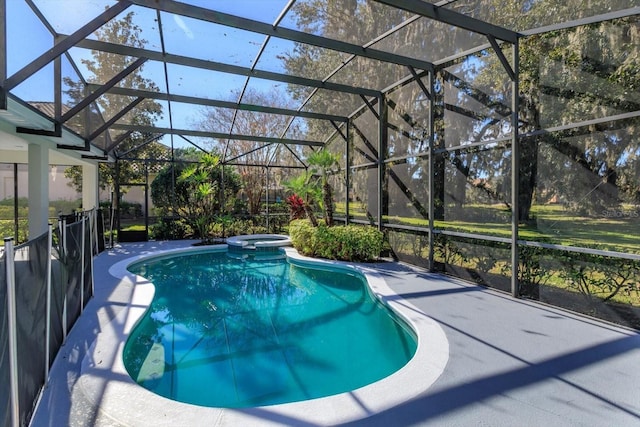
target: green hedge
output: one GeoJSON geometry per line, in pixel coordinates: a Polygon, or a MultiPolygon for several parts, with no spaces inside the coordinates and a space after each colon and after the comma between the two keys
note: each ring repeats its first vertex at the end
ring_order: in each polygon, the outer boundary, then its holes
{"type": "Polygon", "coordinates": [[[322,224],[314,228],[308,220],[293,220],[289,226],[289,233],[293,246],[304,255],[338,260],[362,262],[372,261],[378,258],[383,248],[384,237],[382,232],[371,226],[348,225],[328,227],[322,224]]]}

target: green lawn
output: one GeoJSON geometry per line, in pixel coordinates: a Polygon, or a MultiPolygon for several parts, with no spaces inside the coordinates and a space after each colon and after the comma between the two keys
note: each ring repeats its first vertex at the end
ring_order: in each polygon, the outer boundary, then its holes
{"type": "MultiPolygon", "coordinates": [[[[622,211],[626,214],[614,218],[603,215],[590,217],[575,215],[560,205],[537,205],[532,208],[532,222],[519,225],[519,238],[523,240],[542,241],[561,245],[587,247],[629,253],[640,253],[640,207],[624,206],[622,211]]],[[[508,213],[503,206],[468,205],[463,208],[464,220],[435,221],[434,226],[438,229],[509,238],[511,237],[511,226],[508,213]]],[[[394,216],[385,218],[390,223],[428,228],[428,220],[421,218],[411,218],[394,216]]],[[[351,211],[353,216],[365,216],[354,214],[360,211],[354,207],[351,211]]],[[[344,204],[336,211],[344,213],[344,204]]]]}
{"type": "MultiPolygon", "coordinates": [[[[612,218],[604,216],[592,217],[581,216],[572,214],[558,205],[537,205],[531,210],[536,219],[535,226],[522,226],[523,231],[534,230],[555,243],[574,246],[584,246],[623,252],[640,253],[640,218],[633,215],[612,218]]],[[[625,206],[625,212],[631,213],[636,212],[632,206],[625,206]]],[[[636,207],[637,211],[640,214],[640,207],[636,207]]]]}

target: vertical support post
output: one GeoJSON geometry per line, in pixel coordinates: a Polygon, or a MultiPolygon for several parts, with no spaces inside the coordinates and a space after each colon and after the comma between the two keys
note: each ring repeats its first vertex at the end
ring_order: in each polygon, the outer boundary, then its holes
{"type": "Polygon", "coordinates": [[[45,337],[45,386],[48,382],[50,361],[50,347],[51,325],[51,316],[52,284],[51,280],[52,274],[52,265],[51,261],[52,253],[52,224],[48,223],[48,247],[46,268],[47,270],[47,277],[46,284],[47,288],[46,293],[46,313],[45,326],[46,324],[45,337]]]}
{"type": "Polygon", "coordinates": [[[13,191],[14,197],[14,237],[17,242],[20,242],[19,235],[19,208],[18,185],[18,164],[14,162],[13,166],[14,166],[13,170],[14,176],[14,193],[13,191]]]}
{"type": "Polygon", "coordinates": [[[350,195],[351,168],[350,149],[349,144],[351,143],[350,130],[350,126],[351,120],[348,120],[346,124],[346,130],[345,153],[345,224],[349,224],[350,220],[350,211],[349,207],[350,195]]]}
{"type": "Polygon", "coordinates": [[[12,237],[4,240],[6,265],[7,303],[8,346],[9,350],[10,385],[10,398],[12,426],[19,426],[20,411],[19,404],[18,371],[17,336],[17,320],[16,305],[15,282],[15,259],[13,241],[12,237]]]}
{"type": "Polygon", "coordinates": [[[388,201],[385,192],[384,184],[385,174],[385,162],[387,150],[388,138],[388,129],[387,125],[388,117],[388,113],[385,96],[382,94],[378,96],[379,121],[378,138],[379,136],[378,159],[378,175],[377,179],[378,187],[378,216],[377,214],[378,229],[382,231],[383,215],[386,210],[388,201]]]}
{"type": "Polygon", "coordinates": [[[429,135],[428,178],[428,198],[429,196],[428,213],[429,217],[428,222],[429,233],[428,237],[429,271],[434,271],[435,267],[434,257],[435,237],[434,217],[435,211],[434,205],[435,201],[434,194],[435,192],[434,177],[435,170],[434,165],[434,128],[435,114],[434,110],[435,106],[435,102],[434,83],[435,75],[432,70],[429,74],[429,92],[432,95],[429,100],[429,114],[428,118],[429,130],[429,135]]]}
{"type": "Polygon", "coordinates": [[[149,183],[149,179],[148,164],[146,161],[144,164],[145,175],[144,196],[144,209],[145,227],[145,231],[146,239],[149,240],[149,183]]]}
{"type": "Polygon", "coordinates": [[[97,208],[94,208],[92,212],[93,222],[92,220],[93,228],[91,231],[91,242],[92,252],[90,260],[91,276],[91,297],[95,296],[95,284],[93,272],[94,272],[94,263],[93,259],[95,255],[97,255],[99,251],[97,239],[98,239],[97,228],[97,223],[98,217],[97,212],[97,208]]]}
{"type": "Polygon", "coordinates": [[[4,89],[5,81],[7,78],[7,24],[7,19],[6,0],[0,0],[0,110],[7,110],[7,94],[4,89]]]}
{"type": "MultiPolygon", "coordinates": [[[[54,70],[54,118],[56,127],[60,126],[62,119],[62,64],[61,57],[58,56],[53,60],[54,70]]],[[[63,37],[59,35],[55,37],[54,44],[57,44],[63,37]]],[[[89,128],[88,124],[86,127],[89,128]]]]}
{"type": "MultiPolygon", "coordinates": [[[[114,245],[113,238],[114,233],[113,233],[115,217],[116,213],[115,198],[115,192],[112,188],[111,192],[110,207],[110,217],[109,240],[109,248],[113,248],[114,245]]],[[[173,173],[173,167],[172,169],[172,175],[173,173]]]]}
{"type": "MultiPolygon", "coordinates": [[[[220,201],[221,199],[220,208],[220,215],[226,215],[225,206],[226,206],[225,191],[225,166],[223,163],[221,166],[221,181],[222,183],[220,187],[220,201]]],[[[223,239],[226,235],[226,229],[225,220],[222,223],[222,233],[223,239]]],[[[175,212],[172,214],[175,215],[175,212]]],[[[175,194],[175,188],[174,191],[175,194]]]]}
{"type": "Polygon", "coordinates": [[[84,308],[84,276],[85,254],[85,233],[86,217],[83,212],[82,216],[81,239],[80,238],[81,244],[81,266],[80,295],[80,312],[82,315],[84,308]]]}
{"type": "Polygon", "coordinates": [[[96,230],[97,216],[96,211],[97,213],[97,208],[90,209],[87,214],[89,218],[90,238],[91,255],[92,257],[98,253],[97,242],[97,235],[95,234],[96,230]]]}
{"type": "Polygon", "coordinates": [[[49,149],[45,146],[34,143],[28,144],[28,174],[29,178],[28,187],[28,193],[29,207],[28,216],[29,238],[34,238],[46,232],[48,223],[49,187],[48,175],[49,165],[49,149]]]}
{"type": "MultiPolygon", "coordinates": [[[[67,341],[66,340],[68,329],[67,317],[68,305],[67,297],[68,275],[68,271],[63,276],[65,280],[63,280],[63,293],[64,291],[63,306],[62,320],[63,326],[63,342],[67,341]]],[[[63,217],[59,223],[60,225],[60,231],[61,241],[59,242],[60,248],[60,255],[63,262],[63,265],[66,264],[67,250],[67,240],[66,219],[63,217]]]]}
{"type": "MultiPolygon", "coordinates": [[[[170,198],[171,202],[171,220],[172,222],[176,215],[176,176],[175,165],[176,167],[175,158],[174,148],[173,133],[170,136],[171,148],[170,146],[171,152],[171,170],[171,194],[170,198]]],[[[224,162],[221,166],[221,176],[222,186],[221,193],[222,191],[221,199],[224,204],[224,184],[225,180],[224,167],[224,162]]],[[[113,200],[113,194],[112,197],[113,200]]]]}
{"type": "Polygon", "coordinates": [[[266,197],[265,196],[266,206],[266,228],[268,234],[270,231],[269,227],[270,223],[269,218],[269,189],[270,185],[269,174],[269,168],[268,166],[264,168],[266,169],[265,177],[266,197]]]}
{"type": "Polygon", "coordinates": [[[83,210],[88,210],[99,206],[99,164],[94,164],[86,163],[81,166],[82,172],[82,206],[83,210]]]}
{"type": "Polygon", "coordinates": [[[514,77],[512,81],[512,118],[511,116],[512,136],[511,150],[512,156],[512,174],[511,179],[512,197],[512,226],[511,259],[512,264],[511,281],[511,290],[512,296],[517,297],[519,296],[518,272],[519,258],[518,242],[519,238],[519,194],[520,162],[519,137],[518,127],[519,125],[519,44],[517,40],[513,45],[513,65],[514,77]]]}
{"type": "Polygon", "coordinates": [[[116,206],[113,214],[113,218],[115,222],[115,227],[118,234],[120,231],[120,203],[121,199],[120,186],[120,160],[116,156],[115,163],[115,171],[116,171],[114,183],[115,192],[115,196],[112,202],[112,206],[116,206]]]}

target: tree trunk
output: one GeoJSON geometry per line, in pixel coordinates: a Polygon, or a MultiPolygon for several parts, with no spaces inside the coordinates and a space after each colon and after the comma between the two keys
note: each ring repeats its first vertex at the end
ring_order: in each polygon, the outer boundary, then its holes
{"type": "Polygon", "coordinates": [[[305,202],[304,205],[304,209],[307,216],[310,221],[314,227],[318,227],[318,223],[314,213],[309,203],[305,202]]]}
{"type": "Polygon", "coordinates": [[[533,202],[533,198],[537,183],[538,153],[538,137],[526,138],[520,140],[520,157],[519,180],[518,207],[518,222],[527,222],[531,220],[530,213],[533,202]]]}
{"type": "MultiPolygon", "coordinates": [[[[446,166],[445,154],[441,152],[437,154],[433,154],[433,169],[432,174],[434,194],[429,195],[433,199],[434,212],[434,220],[444,220],[445,212],[445,198],[446,166]]],[[[438,72],[435,77],[439,84],[439,90],[434,87],[434,115],[433,132],[435,133],[433,143],[436,149],[445,147],[444,109],[443,76],[442,72],[438,72]]]]}
{"type": "Polygon", "coordinates": [[[333,216],[334,212],[333,207],[333,203],[332,190],[330,184],[325,180],[323,186],[323,190],[325,210],[325,222],[329,227],[333,226],[333,216]]]}

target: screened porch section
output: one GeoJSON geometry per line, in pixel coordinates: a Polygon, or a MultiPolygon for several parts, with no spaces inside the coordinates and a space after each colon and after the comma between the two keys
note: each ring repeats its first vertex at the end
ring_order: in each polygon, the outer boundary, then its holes
{"type": "MultiPolygon", "coordinates": [[[[640,0],[534,0],[525,2],[493,0],[241,0],[237,1],[169,0],[0,0],[0,228],[7,248],[27,248],[49,235],[48,248],[65,247],[52,230],[64,230],[65,218],[92,218],[86,241],[88,267],[67,276],[56,295],[75,292],[75,278],[91,276],[91,256],[129,242],[193,239],[201,244],[219,243],[236,234],[287,235],[292,218],[313,214],[324,224],[373,226],[385,234],[381,262],[400,262],[497,290],[509,297],[539,301],[637,330],[640,325],[640,0]],[[332,190],[328,199],[308,190],[311,178],[332,190]]],[[[13,252],[0,249],[0,297],[11,294],[13,252]]],[[[0,425],[9,425],[10,414],[26,423],[33,405],[7,406],[0,425]]],[[[10,333],[1,333],[0,372],[4,378],[15,371],[4,356],[10,333]]],[[[38,386],[33,389],[18,393],[25,402],[37,398],[38,386]]],[[[55,330],[53,347],[59,348],[60,332],[55,330]]]]}
{"type": "MultiPolygon", "coordinates": [[[[65,185],[82,193],[81,209],[101,208],[108,242],[155,239],[222,237],[249,232],[286,233],[290,217],[285,199],[293,193],[287,183],[310,169],[309,157],[321,150],[331,152],[337,161],[327,170],[337,222],[374,225],[386,233],[387,256],[507,291],[514,296],[538,299],[638,327],[640,241],[636,231],[640,221],[640,147],[638,143],[638,1],[604,2],[539,0],[534,2],[389,0],[189,2],[143,0],[76,2],[29,0],[4,2],[0,10],[7,34],[2,38],[0,107],[2,166],[7,169],[0,214],[4,235],[26,240],[50,191],[43,191],[41,165],[64,164],[65,185]],[[217,163],[219,175],[210,189],[209,227],[200,228],[182,173],[202,167],[206,155],[217,163]],[[29,197],[11,180],[11,169],[28,169],[29,197]]],[[[314,207],[322,218],[321,204],[314,207]]]]}
{"type": "MultiPolygon", "coordinates": [[[[524,2],[489,0],[296,0],[186,1],[160,0],[12,0],[0,4],[0,231],[19,244],[47,232],[47,224],[73,212],[99,212],[102,243],[109,247],[128,241],[187,239],[217,242],[237,234],[287,234],[296,179],[315,170],[312,157],[327,151],[335,161],[322,170],[333,192],[332,205],[336,223],[371,225],[385,233],[384,259],[397,260],[503,291],[513,297],[537,300],[633,328],[640,326],[640,1],[539,0],[524,2]]],[[[312,206],[319,219],[327,219],[322,200],[312,206]]]]}

